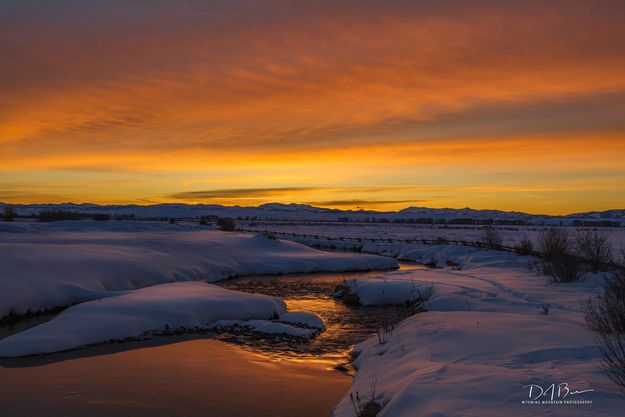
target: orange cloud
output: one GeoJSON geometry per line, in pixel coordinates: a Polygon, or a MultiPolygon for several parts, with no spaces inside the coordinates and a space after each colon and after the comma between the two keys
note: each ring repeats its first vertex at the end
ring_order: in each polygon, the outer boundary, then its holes
{"type": "MultiPolygon", "coordinates": [[[[507,190],[555,189],[564,173],[592,188],[620,190],[611,180],[623,177],[625,117],[625,31],[620,18],[625,12],[623,2],[556,1],[547,3],[487,2],[319,2],[290,5],[280,2],[190,3],[140,2],[129,4],[60,1],[53,4],[0,4],[0,48],[9,57],[0,70],[0,176],[0,186],[30,190],[33,196],[54,185],[63,184],[63,196],[84,201],[160,199],[182,192],[180,178],[186,178],[184,190],[272,188],[394,186],[440,185],[448,190],[422,196],[394,190],[377,201],[427,200],[440,201],[445,194],[449,205],[467,205],[475,199],[469,187],[489,188],[494,197],[477,203],[502,208],[510,199],[507,190]],[[115,179],[124,184],[122,188],[101,186],[115,179]]],[[[300,201],[361,201],[367,196],[354,191],[352,196],[287,196],[300,201]]],[[[527,198],[514,202],[516,210],[542,205],[542,200],[527,198]]],[[[625,199],[615,196],[596,202],[602,207],[625,205],[625,199]]],[[[567,197],[553,207],[578,211],[574,198],[567,197]]]]}

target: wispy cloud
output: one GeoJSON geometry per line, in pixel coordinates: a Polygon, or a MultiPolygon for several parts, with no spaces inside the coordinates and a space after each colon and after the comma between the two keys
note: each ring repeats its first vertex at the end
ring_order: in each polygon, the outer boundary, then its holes
{"type": "Polygon", "coordinates": [[[625,205],[622,188],[613,184],[625,182],[625,34],[623,1],[556,0],[548,2],[368,1],[354,0],[287,3],[279,0],[222,2],[117,2],[58,0],[54,2],[0,1],[0,49],[8,58],[0,68],[0,173],[15,182],[28,183],[9,196],[13,201],[26,201],[49,192],[51,184],[63,184],[62,193],[75,200],[109,201],[122,193],[125,200],[264,202],[274,200],[314,201],[344,207],[359,204],[382,206],[450,196],[443,204],[458,205],[481,204],[529,211],[540,199],[511,200],[505,189],[559,189],[553,179],[564,173],[578,183],[589,172],[609,168],[613,173],[597,174],[583,186],[604,192],[591,198],[577,189],[559,200],[562,211],[584,211],[582,204],[597,204],[597,208],[625,205]],[[480,199],[469,187],[494,189],[489,200],[480,199]],[[117,174],[124,177],[124,184],[112,183],[117,174]]]}
{"type": "Polygon", "coordinates": [[[424,203],[429,201],[427,200],[377,200],[355,199],[350,199],[346,200],[339,200],[319,201],[315,201],[305,202],[309,205],[327,207],[325,206],[334,207],[356,207],[386,206],[398,204],[409,203],[424,203]]]}
{"type": "Polygon", "coordinates": [[[278,187],[276,188],[251,188],[229,189],[204,190],[183,192],[170,195],[168,197],[176,199],[187,200],[212,199],[228,199],[245,198],[258,197],[277,196],[287,194],[308,192],[321,190],[320,188],[304,187],[278,187]]]}

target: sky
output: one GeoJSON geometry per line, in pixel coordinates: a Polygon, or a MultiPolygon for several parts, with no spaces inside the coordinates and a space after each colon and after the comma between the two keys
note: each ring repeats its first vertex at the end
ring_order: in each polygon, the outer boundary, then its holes
{"type": "Polygon", "coordinates": [[[550,214],[625,208],[625,1],[312,1],[108,0],[0,0],[0,201],[11,203],[80,202],[121,204],[188,203],[255,205],[271,202],[298,203],[345,209],[396,210],[410,206],[498,209],[550,214]]]}

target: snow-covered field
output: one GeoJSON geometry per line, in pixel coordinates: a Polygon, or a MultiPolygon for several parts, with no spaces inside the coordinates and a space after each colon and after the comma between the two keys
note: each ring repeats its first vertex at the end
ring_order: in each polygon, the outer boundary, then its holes
{"type": "Polygon", "coordinates": [[[600,293],[601,275],[590,275],[586,281],[569,284],[547,284],[544,276],[529,273],[526,265],[531,259],[501,252],[462,248],[466,253],[457,253],[459,268],[392,272],[376,277],[354,280],[347,283],[364,305],[400,303],[414,298],[415,290],[425,292],[431,287],[434,291],[427,312],[415,315],[403,321],[395,328],[372,337],[356,346],[354,363],[358,370],[352,387],[334,411],[335,417],[352,417],[356,413],[350,395],[360,397],[362,405],[372,400],[384,406],[378,417],[507,416],[620,416],[625,398],[600,370],[601,359],[592,334],[585,326],[582,301],[600,293]],[[530,400],[552,400],[550,387],[554,383],[555,390],[553,404],[522,404],[530,400]],[[542,388],[546,395],[537,397],[542,388]],[[532,398],[528,389],[533,385],[532,398]],[[577,394],[573,391],[591,391],[577,394]]]}
{"type": "MultiPolygon", "coordinates": [[[[311,337],[323,329],[323,321],[304,312],[287,312],[280,298],[222,289],[207,283],[235,276],[382,269],[393,269],[401,259],[436,265],[439,269],[381,272],[379,276],[348,280],[345,285],[365,305],[401,304],[433,289],[427,312],[414,315],[355,346],[357,372],[352,387],[334,411],[334,417],[354,417],[360,406],[372,400],[382,406],[379,417],[534,416],[618,416],[625,399],[599,368],[601,361],[591,332],[585,327],[583,302],[601,292],[602,274],[589,275],[585,281],[567,284],[548,284],[546,278],[527,269],[535,258],[459,245],[388,242],[366,242],[362,238],[416,239],[442,237],[461,240],[480,240],[483,232],[480,228],[435,228],[400,225],[343,226],[279,225],[272,230],[337,238],[331,241],[307,237],[276,240],[251,233],[224,233],[194,224],[128,221],[111,222],[73,221],[47,224],[17,222],[0,226],[0,317],[72,305],[49,322],[0,341],[0,356],[16,356],[56,351],[176,329],[203,329],[238,326],[262,333],[283,333],[298,337],[311,337]],[[324,252],[302,245],[329,245],[337,249],[358,249],[368,254],[324,252]],[[523,404],[531,400],[553,400],[553,404],[523,404]]],[[[508,245],[538,232],[538,228],[503,228],[508,245]]],[[[621,229],[613,229],[611,239],[617,250],[624,241],[621,229]]]]}
{"type": "MultiPolygon", "coordinates": [[[[307,238],[298,238],[293,240],[308,242],[313,242],[312,236],[336,239],[329,243],[338,247],[345,241],[364,239],[419,240],[423,239],[434,240],[438,238],[471,242],[484,240],[484,226],[474,225],[428,225],[381,223],[320,223],[290,222],[248,222],[242,221],[240,227],[251,230],[264,230],[279,233],[293,233],[311,236],[307,238]]],[[[494,226],[503,236],[503,245],[512,246],[527,237],[536,243],[540,233],[550,226],[494,226]]],[[[600,228],[609,235],[609,239],[616,249],[625,249],[625,227],[616,227],[614,228],[600,228]]],[[[574,232],[577,228],[568,226],[567,230],[574,232]]],[[[323,244],[328,244],[326,239],[318,239],[323,244]]],[[[292,239],[288,235],[283,238],[292,239]]]]}
{"type": "MultiPolygon", "coordinates": [[[[294,242],[274,240],[252,234],[193,230],[181,231],[161,222],[160,226],[166,226],[165,231],[153,231],[154,225],[148,223],[126,224],[136,231],[101,231],[102,227],[108,225],[101,222],[80,221],[55,224],[53,230],[34,228],[25,233],[0,233],[0,318],[10,314],[23,314],[100,298],[102,291],[125,291],[158,284],[182,281],[199,281],[210,282],[236,276],[315,272],[352,271],[395,268],[398,263],[393,259],[376,256],[359,256],[355,254],[322,252],[294,242]],[[72,229],[63,231],[63,226],[72,229]]],[[[109,225],[117,227],[116,221],[109,225]]]]}

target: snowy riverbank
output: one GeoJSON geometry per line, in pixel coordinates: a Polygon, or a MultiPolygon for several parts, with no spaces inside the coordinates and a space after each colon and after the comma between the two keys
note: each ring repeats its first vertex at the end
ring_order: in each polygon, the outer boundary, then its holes
{"type": "MultiPolygon", "coordinates": [[[[441,269],[387,273],[383,276],[353,281],[347,284],[368,304],[383,304],[412,299],[414,291],[433,287],[434,294],[429,303],[429,311],[409,317],[393,329],[371,337],[354,348],[355,364],[358,371],[351,388],[333,412],[335,417],[354,417],[355,411],[350,395],[360,398],[361,406],[372,400],[383,406],[378,417],[536,416],[616,416],[625,398],[599,369],[601,362],[592,334],[585,326],[582,301],[600,292],[601,275],[593,275],[583,282],[567,284],[547,284],[545,277],[529,272],[526,265],[531,259],[494,251],[471,251],[448,259],[458,266],[441,269]],[[572,401],[568,404],[524,404],[544,389],[546,394],[536,400],[551,400],[550,384],[555,384],[554,401],[572,401]],[[536,386],[529,398],[529,385],[536,386]],[[575,395],[572,391],[593,390],[575,395]],[[567,386],[571,393],[565,397],[567,386]]],[[[437,252],[432,248],[430,256],[449,257],[442,244],[437,252]]]]}
{"type": "Polygon", "coordinates": [[[316,250],[294,242],[270,239],[252,234],[211,231],[171,231],[170,227],[162,231],[101,231],[102,222],[67,223],[73,230],[67,231],[56,225],[56,230],[30,230],[26,233],[0,233],[0,318],[13,314],[24,314],[101,298],[101,291],[122,291],[166,283],[184,281],[199,281],[210,282],[237,276],[317,272],[359,271],[397,268],[397,262],[390,258],[343,253],[330,253],[316,250]]]}

